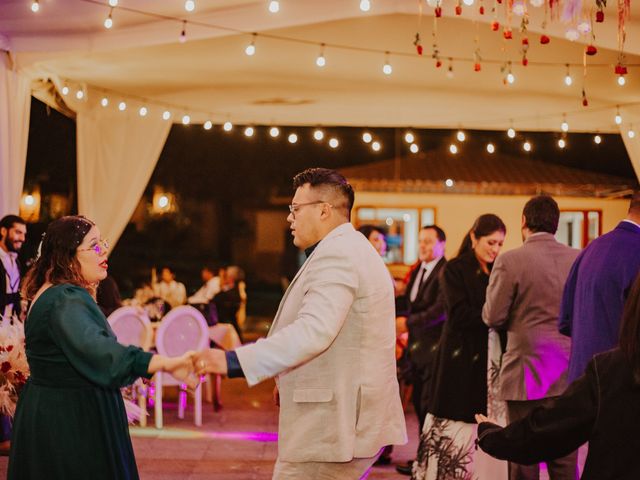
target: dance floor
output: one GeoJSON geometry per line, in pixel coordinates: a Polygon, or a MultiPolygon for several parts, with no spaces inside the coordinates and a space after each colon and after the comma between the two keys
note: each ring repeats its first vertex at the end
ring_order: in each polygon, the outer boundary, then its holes
{"type": "MultiPolygon", "coordinates": [[[[184,420],[177,419],[177,403],[165,404],[165,429],[158,430],[151,426],[146,428],[132,427],[131,432],[141,480],[237,480],[266,480],[271,478],[272,469],[277,453],[277,410],[272,401],[273,382],[265,382],[250,390],[242,380],[226,380],[222,382],[224,409],[215,413],[210,403],[203,403],[203,425],[200,429],[193,425],[193,410],[189,404],[184,420]]],[[[396,448],[393,455],[394,461],[400,463],[412,458],[417,448],[417,429],[415,416],[412,411],[407,416],[410,444],[396,448]]],[[[394,465],[373,468],[368,478],[372,480],[409,478],[397,474],[394,465]]],[[[0,457],[0,478],[6,478],[7,457],[0,457]]]]}

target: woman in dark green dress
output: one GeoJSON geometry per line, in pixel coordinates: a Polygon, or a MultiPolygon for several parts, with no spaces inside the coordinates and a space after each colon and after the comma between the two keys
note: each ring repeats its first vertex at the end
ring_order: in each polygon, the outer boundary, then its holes
{"type": "Polygon", "coordinates": [[[8,474],[8,479],[138,479],[138,474],[120,388],[131,383],[141,376],[149,377],[159,370],[168,371],[179,378],[193,383],[191,353],[175,358],[153,355],[136,347],[120,345],[95,301],[95,292],[98,284],[107,274],[107,243],[101,239],[99,229],[91,222],[81,216],[59,218],[50,224],[41,244],[41,254],[26,277],[22,292],[33,302],[25,324],[26,352],[31,371],[31,375],[20,396],[17,406],[8,474]]]}

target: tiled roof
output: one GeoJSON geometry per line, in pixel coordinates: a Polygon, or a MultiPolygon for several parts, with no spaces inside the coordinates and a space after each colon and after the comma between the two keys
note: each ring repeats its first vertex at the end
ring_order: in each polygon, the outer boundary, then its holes
{"type": "Polygon", "coordinates": [[[339,169],[358,190],[503,194],[525,194],[548,193],[558,195],[601,196],[620,196],[638,188],[638,182],[633,179],[598,173],[530,159],[503,155],[483,153],[479,154],[450,154],[448,150],[436,150],[400,158],[398,162],[394,159],[339,169]],[[445,183],[446,179],[451,179],[454,185],[448,187],[445,183]]]}

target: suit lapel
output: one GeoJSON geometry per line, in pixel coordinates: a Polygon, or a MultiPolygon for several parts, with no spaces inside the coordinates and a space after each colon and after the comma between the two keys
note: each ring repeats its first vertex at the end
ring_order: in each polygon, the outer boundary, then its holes
{"type": "Polygon", "coordinates": [[[426,288],[434,281],[445,262],[445,258],[441,256],[441,258],[436,264],[431,272],[430,272],[428,277],[424,280],[420,286],[416,297],[416,301],[424,296],[423,295],[426,288]]]}

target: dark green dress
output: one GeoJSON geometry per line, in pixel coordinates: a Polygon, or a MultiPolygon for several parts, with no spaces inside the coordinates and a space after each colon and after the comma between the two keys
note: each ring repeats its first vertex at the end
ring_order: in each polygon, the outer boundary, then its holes
{"type": "Polygon", "coordinates": [[[35,302],[25,322],[26,349],[31,375],[20,396],[16,412],[8,472],[8,479],[90,479],[139,479],[128,428],[126,413],[119,389],[141,376],[147,376],[148,365],[152,355],[135,347],[125,347],[118,343],[103,314],[86,290],[69,284],[51,286],[35,302]]]}

